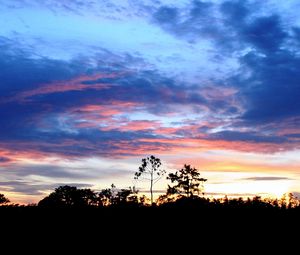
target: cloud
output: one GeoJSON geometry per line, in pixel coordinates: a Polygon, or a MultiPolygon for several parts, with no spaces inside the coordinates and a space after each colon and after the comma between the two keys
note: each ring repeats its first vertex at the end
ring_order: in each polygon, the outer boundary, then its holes
{"type": "MultiPolygon", "coordinates": [[[[287,134],[291,131],[293,135],[299,124],[300,107],[298,97],[300,93],[299,87],[300,77],[297,71],[297,67],[299,64],[299,56],[295,54],[293,49],[286,46],[294,39],[287,38],[287,34],[284,30],[284,25],[279,23],[279,19],[276,15],[262,20],[256,20],[257,23],[254,27],[265,22],[275,25],[269,29],[270,33],[262,38],[258,33],[254,33],[258,38],[243,38],[247,43],[251,43],[255,48],[239,58],[241,65],[237,74],[228,79],[228,83],[236,86],[244,112],[232,123],[235,128],[239,129],[244,128],[257,130],[255,135],[260,137],[247,137],[254,140],[269,142],[288,142],[297,146],[298,142],[295,136],[287,134]],[[286,130],[284,135],[282,130],[286,130]]],[[[234,134],[237,139],[240,135],[234,134]]]]}
{"type": "Polygon", "coordinates": [[[238,44],[235,44],[236,49],[234,48],[231,50],[240,50],[250,46],[256,50],[264,52],[273,52],[279,50],[288,34],[284,30],[280,15],[270,13],[269,17],[259,10],[265,5],[256,1],[224,1],[220,7],[220,11],[224,18],[224,32],[228,33],[232,40],[236,40],[239,41],[242,48],[238,48],[238,44]]]}
{"type": "Polygon", "coordinates": [[[242,141],[260,143],[276,143],[281,144],[288,141],[287,137],[279,136],[263,135],[258,132],[250,132],[230,131],[220,131],[222,132],[218,132],[210,134],[208,138],[217,140],[234,141],[242,141]]]}
{"type": "MultiPolygon", "coordinates": [[[[268,172],[297,171],[298,162],[290,161],[291,156],[282,152],[300,149],[299,56],[300,29],[292,19],[280,9],[284,4],[276,3],[278,9],[267,9],[268,3],[254,0],[214,1],[118,1],[20,0],[9,3],[1,2],[0,9],[8,17],[14,16],[0,38],[0,160],[2,188],[39,196],[47,189],[55,188],[49,182],[61,183],[81,180],[88,182],[107,180],[115,174],[125,179],[124,167],[105,167],[99,162],[93,165],[82,165],[78,162],[98,158],[116,161],[119,157],[127,162],[133,158],[152,154],[164,157],[168,160],[177,159],[183,164],[183,157],[213,171],[255,171],[268,172]],[[36,25],[34,11],[45,17],[46,23],[36,25]],[[252,158],[253,154],[263,156],[252,158]],[[74,52],[82,54],[75,57],[74,52]],[[224,159],[224,155],[231,155],[224,159]]],[[[272,177],[266,176],[247,180],[276,180],[283,177],[272,177]]]]}
{"type": "Polygon", "coordinates": [[[219,8],[221,13],[224,15],[225,20],[225,24],[231,26],[238,25],[245,22],[245,20],[250,14],[251,13],[250,8],[249,1],[245,0],[247,1],[225,1],[221,3],[219,8]]]}
{"type": "MultiPolygon", "coordinates": [[[[214,45],[214,49],[218,55],[227,58],[237,55],[240,67],[230,76],[220,83],[237,89],[235,100],[239,102],[239,106],[227,107],[227,111],[223,111],[223,116],[231,114],[237,118],[233,119],[231,124],[239,129],[253,127],[264,129],[261,125],[271,124],[275,125],[283,121],[290,123],[290,128],[295,128],[298,124],[297,119],[300,107],[298,97],[300,93],[299,86],[300,78],[297,68],[299,64],[299,56],[295,52],[295,47],[299,49],[298,30],[295,26],[288,26],[285,20],[279,14],[271,13],[267,15],[260,10],[263,6],[262,2],[255,6],[253,1],[225,1],[219,4],[211,3],[200,4],[198,11],[196,2],[192,2],[188,7],[181,8],[165,6],[160,7],[153,16],[154,22],[168,32],[181,39],[193,42],[199,42],[203,40],[207,40],[214,45]],[[197,12],[200,18],[194,17],[197,12]],[[293,124],[291,119],[295,120],[293,124]]],[[[266,142],[281,142],[288,141],[287,137],[279,137],[277,133],[273,133],[271,129],[268,135],[257,134],[256,136],[239,132],[234,134],[230,131],[213,135],[219,139],[244,140],[266,142]]],[[[220,108],[229,101],[220,100],[220,108]]],[[[214,103],[208,102],[210,106],[218,104],[216,99],[214,103]]]]}
{"type": "Polygon", "coordinates": [[[275,51],[279,50],[287,36],[283,29],[279,16],[274,15],[267,17],[260,17],[256,19],[251,23],[243,29],[242,33],[243,33],[244,40],[258,49],[264,52],[268,52],[273,54],[275,51]]]}
{"type": "Polygon", "coordinates": [[[30,100],[31,97],[46,95],[57,93],[62,93],[72,91],[94,90],[98,90],[105,89],[106,85],[102,83],[100,79],[110,77],[114,74],[104,74],[95,74],[88,76],[87,75],[81,76],[75,78],[70,80],[66,80],[58,82],[54,82],[49,84],[39,84],[39,88],[34,89],[25,91],[17,94],[13,97],[7,100],[4,100],[4,102],[15,101],[23,101],[30,100]]]}
{"type": "Polygon", "coordinates": [[[39,196],[44,195],[45,197],[45,191],[52,190],[60,186],[67,185],[71,186],[75,186],[79,188],[88,188],[92,186],[93,185],[88,184],[78,183],[66,183],[46,184],[43,183],[39,184],[35,184],[38,182],[34,181],[8,181],[6,182],[0,182],[0,185],[1,189],[4,189],[10,192],[19,193],[23,195],[32,196],[39,196]]]}
{"type": "MultiPolygon", "coordinates": [[[[121,165],[116,163],[112,164],[107,164],[107,162],[99,160],[84,161],[68,160],[47,159],[43,158],[38,162],[36,158],[34,164],[29,163],[27,160],[31,158],[27,156],[25,161],[20,161],[0,167],[0,172],[2,177],[0,183],[0,190],[5,191],[8,195],[13,193],[13,196],[20,196],[17,193],[28,196],[33,196],[32,199],[36,201],[44,196],[56,187],[63,185],[67,185],[81,187],[90,187],[101,184],[105,186],[105,181],[113,179],[116,181],[120,178],[123,179],[133,174],[129,171],[122,169],[121,165]]],[[[17,201],[22,201],[22,198],[17,198],[17,201]]]]}
{"type": "Polygon", "coordinates": [[[239,93],[245,98],[247,112],[241,117],[248,122],[259,123],[277,121],[281,121],[288,118],[299,116],[300,112],[300,104],[298,98],[300,91],[299,86],[300,76],[297,70],[300,60],[298,56],[287,50],[282,50],[282,51],[265,56],[261,56],[254,53],[250,53],[244,56],[241,60],[244,68],[248,70],[251,74],[247,78],[245,75],[241,74],[234,78],[239,80],[237,83],[238,86],[245,86],[239,93]]]}
{"type": "Polygon", "coordinates": [[[148,12],[152,10],[154,6],[158,5],[158,1],[152,1],[149,3],[148,1],[138,0],[123,1],[109,0],[96,1],[90,0],[80,1],[82,0],[50,0],[46,1],[32,0],[19,0],[15,1],[5,2],[0,2],[0,7],[4,7],[6,9],[12,9],[14,10],[35,8],[39,9],[48,10],[52,12],[56,15],[62,14],[83,16],[92,14],[96,16],[104,17],[107,19],[117,20],[134,17],[147,16],[148,12]]]}
{"type": "MultiPolygon", "coordinates": [[[[239,66],[237,70],[233,71],[234,75],[230,76],[222,82],[226,86],[235,87],[238,91],[235,98],[239,101],[242,111],[235,107],[228,108],[228,112],[237,113],[237,118],[232,120],[232,125],[241,128],[257,126],[262,133],[265,125],[279,125],[283,121],[288,122],[290,130],[299,124],[300,107],[298,98],[300,94],[299,86],[300,78],[298,68],[300,61],[298,52],[299,48],[299,29],[278,13],[271,12],[267,15],[264,11],[265,5],[256,1],[226,1],[219,3],[215,3],[191,1],[191,5],[185,7],[161,6],[153,15],[154,23],[173,35],[186,41],[198,42],[204,39],[214,44],[214,49],[223,57],[238,56],[239,66]]],[[[261,141],[262,142],[284,142],[288,137],[279,137],[271,129],[268,135],[258,135],[227,131],[214,136],[220,139],[224,137],[228,139],[261,141]]],[[[220,106],[225,103],[229,101],[220,101],[220,106]]]]}
{"type": "Polygon", "coordinates": [[[241,193],[225,192],[205,192],[205,195],[210,196],[219,196],[226,197],[224,196],[231,197],[245,197],[243,198],[248,197],[254,197],[258,195],[264,195],[262,194],[266,195],[263,193],[247,193],[241,192],[241,193]]]}
{"type": "Polygon", "coordinates": [[[220,32],[218,27],[214,25],[216,20],[218,20],[214,17],[213,8],[213,3],[198,1],[194,0],[196,1],[192,1],[188,8],[181,8],[166,6],[162,6],[157,9],[153,14],[152,19],[153,23],[159,25],[163,29],[179,38],[185,39],[190,42],[194,42],[202,37],[207,38],[214,37],[220,32]]]}
{"type": "MultiPolygon", "coordinates": [[[[227,3],[231,8],[223,8],[223,13],[228,16],[226,25],[230,27],[231,31],[234,31],[236,39],[244,44],[243,48],[248,47],[248,50],[239,58],[240,66],[238,73],[228,79],[228,83],[236,86],[239,90],[239,94],[244,104],[245,113],[240,117],[249,125],[255,125],[271,123],[279,123],[284,120],[286,121],[291,118],[296,119],[300,113],[299,111],[300,107],[298,97],[300,93],[299,87],[300,77],[297,68],[300,62],[299,56],[296,53],[294,47],[299,48],[299,46],[290,46],[297,45],[297,38],[290,35],[298,29],[288,24],[279,14],[261,15],[250,9],[242,11],[243,18],[238,22],[239,17],[235,15],[234,8],[240,9],[245,5],[240,1],[233,4],[227,3]]],[[[294,122],[294,126],[298,125],[294,122]]]]}
{"type": "Polygon", "coordinates": [[[0,172],[5,174],[5,176],[11,180],[29,180],[42,177],[49,178],[58,182],[74,180],[102,179],[106,179],[112,176],[121,176],[128,175],[128,171],[122,171],[116,167],[112,170],[110,166],[106,168],[103,166],[98,166],[96,169],[95,166],[85,166],[82,162],[75,160],[64,161],[61,165],[57,162],[54,161],[50,164],[48,160],[43,160],[42,162],[34,164],[29,163],[20,161],[20,162],[13,164],[0,167],[0,172]]]}
{"type": "Polygon", "coordinates": [[[1,83],[0,91],[2,92],[2,98],[11,95],[16,91],[21,91],[25,89],[29,89],[34,88],[38,85],[48,83],[48,82],[69,79],[77,75],[82,74],[88,70],[83,67],[88,68],[84,62],[84,60],[79,60],[73,59],[70,63],[62,60],[55,60],[47,58],[36,58],[34,52],[29,48],[27,48],[18,41],[4,37],[0,37],[0,53],[1,83]],[[13,67],[14,72],[11,71],[13,67]]]}
{"type": "MultiPolygon", "coordinates": [[[[283,28],[280,16],[276,13],[266,16],[263,11],[264,3],[256,1],[225,1],[218,3],[213,2],[191,1],[189,5],[180,8],[178,7],[163,5],[154,12],[152,17],[153,23],[158,25],[167,32],[179,38],[187,41],[193,43],[199,42],[205,40],[213,44],[215,50],[224,55],[233,55],[234,53],[243,51],[246,47],[251,47],[263,52],[272,52],[277,51],[288,37],[288,33],[283,28]]],[[[293,29],[296,36],[297,34],[297,29],[293,29]]]]}
{"type": "Polygon", "coordinates": [[[15,165],[8,167],[5,168],[10,170],[10,174],[14,175],[17,179],[32,176],[36,176],[49,177],[57,179],[87,179],[93,177],[97,174],[93,173],[92,174],[85,168],[81,169],[69,167],[67,167],[69,168],[52,165],[34,165],[28,164],[24,165],[15,165]]]}
{"type": "MultiPolygon", "coordinates": [[[[164,76],[155,70],[139,70],[129,69],[130,61],[136,62],[138,59],[119,56],[114,56],[114,62],[99,60],[96,65],[84,58],[74,59],[70,62],[60,61],[44,58],[33,58],[32,53],[26,49],[19,50],[20,44],[3,38],[3,50],[0,56],[0,66],[6,70],[16,70],[16,72],[5,71],[2,77],[3,81],[2,94],[0,100],[0,119],[4,120],[0,128],[1,149],[8,150],[11,155],[15,151],[23,154],[58,155],[69,157],[82,157],[97,155],[135,155],[140,153],[140,148],[154,148],[155,144],[143,143],[140,139],[159,137],[155,130],[161,128],[162,124],[156,120],[140,120],[130,119],[131,115],[143,113],[150,114],[154,116],[167,116],[175,113],[180,109],[186,108],[193,112],[217,112],[231,107],[230,102],[227,107],[223,98],[231,98],[235,93],[214,89],[214,93],[207,87],[201,89],[196,85],[179,82],[172,78],[164,76]]],[[[111,54],[109,51],[104,51],[102,58],[111,54]]]]}
{"type": "Polygon", "coordinates": [[[267,176],[263,177],[252,177],[240,179],[242,180],[257,181],[275,181],[288,180],[292,180],[291,178],[283,177],[276,177],[270,176],[267,176]]]}
{"type": "Polygon", "coordinates": [[[11,159],[6,157],[0,156],[0,164],[11,162],[11,159]]]}
{"type": "Polygon", "coordinates": [[[58,155],[63,157],[114,156],[126,156],[139,155],[148,151],[167,151],[190,147],[196,149],[200,141],[208,148],[229,148],[239,150],[252,150],[255,144],[259,144],[258,152],[275,151],[300,147],[296,133],[279,133],[284,127],[276,128],[276,123],[289,120],[289,125],[285,130],[296,129],[300,106],[298,98],[299,92],[297,67],[300,59],[288,47],[287,41],[296,40],[297,29],[293,27],[293,36],[288,33],[281,16],[275,14],[263,15],[257,13],[249,1],[230,1],[219,4],[192,0],[190,5],[178,6],[162,6],[147,11],[152,13],[152,24],[158,25],[165,31],[183,40],[194,42],[204,39],[211,42],[219,53],[226,49],[238,54],[238,60],[241,66],[226,79],[221,81],[211,80],[205,83],[192,84],[161,73],[154,68],[146,69],[142,57],[137,58],[128,53],[116,53],[103,49],[93,56],[87,57],[74,57],[71,61],[55,60],[48,58],[35,56],[33,50],[25,47],[17,41],[2,37],[0,41],[0,62],[1,74],[0,119],[3,120],[0,127],[0,148],[9,151],[8,159],[16,151],[24,155],[58,155]],[[166,119],[180,118],[180,124],[172,124],[166,119]],[[186,123],[185,115],[190,115],[194,123],[186,123]]]}

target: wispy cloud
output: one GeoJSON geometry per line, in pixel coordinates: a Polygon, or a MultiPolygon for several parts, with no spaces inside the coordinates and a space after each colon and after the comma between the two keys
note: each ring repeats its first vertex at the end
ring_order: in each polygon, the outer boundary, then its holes
{"type": "Polygon", "coordinates": [[[292,180],[291,178],[283,177],[266,176],[265,176],[263,177],[250,177],[242,179],[242,180],[255,181],[271,181],[292,180]]]}

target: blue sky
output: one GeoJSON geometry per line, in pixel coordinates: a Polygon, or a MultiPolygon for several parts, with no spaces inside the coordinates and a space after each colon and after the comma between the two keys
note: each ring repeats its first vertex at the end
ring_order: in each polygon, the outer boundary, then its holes
{"type": "MultiPolygon", "coordinates": [[[[300,62],[300,5],[298,1],[123,1],[68,1],[0,0],[0,116],[0,192],[8,194],[14,202],[35,202],[59,184],[70,184],[101,189],[113,182],[122,187],[137,185],[142,191],[147,189],[147,183],[133,183],[132,178],[142,157],[153,154],[162,158],[168,171],[180,168],[185,163],[190,163],[199,168],[208,179],[207,192],[213,194],[275,194],[300,191],[299,175],[300,119],[300,76],[298,70],[300,62]]],[[[163,190],[166,184],[162,181],[156,189],[163,190]]]]}

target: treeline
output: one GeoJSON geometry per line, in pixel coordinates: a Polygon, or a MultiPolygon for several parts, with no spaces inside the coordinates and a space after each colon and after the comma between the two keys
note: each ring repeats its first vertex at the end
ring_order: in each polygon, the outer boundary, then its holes
{"type": "Polygon", "coordinates": [[[245,199],[241,198],[228,198],[226,195],[224,198],[214,199],[206,198],[201,194],[188,195],[188,193],[184,194],[173,194],[167,193],[158,197],[158,199],[151,205],[150,200],[144,195],[139,195],[139,192],[133,188],[125,189],[118,189],[113,183],[110,188],[104,189],[99,192],[98,193],[90,189],[79,189],[75,187],[67,186],[61,186],[57,188],[48,196],[41,200],[38,204],[39,207],[45,207],[52,208],[56,207],[65,208],[81,208],[85,207],[96,208],[131,208],[142,207],[146,208],[151,206],[164,208],[173,207],[194,207],[222,209],[226,208],[231,209],[237,208],[268,209],[276,209],[285,210],[300,207],[300,204],[298,199],[294,197],[292,193],[284,194],[282,198],[276,199],[267,198],[263,199],[261,197],[257,196],[245,199]]]}
{"type": "MultiPolygon", "coordinates": [[[[26,205],[28,207],[51,208],[191,208],[214,209],[262,209],[279,210],[300,209],[300,201],[290,193],[285,195],[280,199],[263,199],[257,196],[253,198],[244,199],[242,198],[230,198],[226,197],[218,199],[204,198],[204,183],[208,180],[201,177],[199,172],[196,168],[186,165],[181,169],[173,173],[168,174],[166,178],[170,181],[166,193],[161,195],[154,202],[153,193],[153,186],[167,173],[162,167],[161,159],[151,156],[146,158],[142,159],[142,163],[138,170],[133,177],[138,180],[142,178],[149,181],[150,191],[150,199],[144,195],[141,195],[135,187],[131,187],[124,189],[119,189],[113,183],[110,187],[97,192],[88,188],[82,189],[68,185],[58,187],[50,194],[36,204],[26,205]]],[[[0,193],[0,204],[4,207],[26,207],[15,204],[9,204],[10,200],[0,193]]]]}
{"type": "Polygon", "coordinates": [[[276,209],[281,210],[300,209],[300,204],[298,199],[294,197],[292,193],[286,194],[280,199],[273,199],[267,198],[263,199],[258,196],[251,198],[244,199],[242,198],[228,198],[227,196],[217,199],[205,198],[204,196],[200,195],[187,196],[186,194],[176,195],[165,194],[160,196],[151,206],[150,201],[145,195],[139,195],[138,191],[133,188],[125,189],[118,189],[113,185],[109,188],[96,192],[90,189],[82,189],[72,186],[66,186],[57,187],[49,196],[44,198],[36,204],[30,204],[26,206],[15,204],[9,204],[9,200],[2,194],[0,194],[0,202],[3,207],[25,207],[56,208],[148,208],[152,207],[159,208],[182,208],[187,207],[191,208],[214,209],[276,209]]]}

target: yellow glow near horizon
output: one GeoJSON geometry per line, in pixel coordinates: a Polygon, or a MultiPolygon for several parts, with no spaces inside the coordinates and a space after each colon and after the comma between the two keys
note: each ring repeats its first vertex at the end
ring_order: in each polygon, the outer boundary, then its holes
{"type": "Polygon", "coordinates": [[[234,194],[235,196],[239,194],[242,196],[246,195],[259,195],[272,197],[279,198],[285,193],[289,192],[292,185],[291,181],[263,181],[247,182],[243,181],[243,182],[232,183],[214,184],[206,184],[206,193],[216,193],[225,194],[229,195],[234,194]]]}
{"type": "MultiPolygon", "coordinates": [[[[194,156],[190,158],[175,159],[162,156],[163,164],[168,173],[178,170],[183,167],[184,163],[190,164],[200,170],[201,176],[208,179],[205,185],[205,194],[217,194],[213,197],[218,197],[226,195],[231,196],[252,196],[256,195],[274,197],[280,198],[284,193],[300,191],[299,178],[297,174],[298,160],[294,160],[293,164],[288,169],[288,162],[283,162],[279,163],[274,155],[270,156],[266,156],[266,163],[262,161],[262,157],[253,155],[247,157],[241,153],[237,153],[238,157],[233,157],[232,153],[225,157],[225,151],[220,157],[220,161],[216,160],[215,155],[211,158],[199,157],[194,156]],[[273,157],[277,162],[270,162],[273,157]],[[275,163],[279,164],[273,169],[275,163]]],[[[37,202],[54,190],[49,190],[49,183],[53,188],[56,185],[67,184],[65,185],[88,184],[92,186],[86,186],[97,191],[108,187],[113,183],[119,188],[126,188],[130,186],[135,186],[148,196],[149,182],[133,182],[133,176],[140,163],[140,158],[134,157],[126,159],[114,159],[114,161],[104,158],[91,158],[76,160],[61,159],[52,157],[42,160],[29,158],[28,161],[24,160],[18,162],[21,168],[23,164],[34,167],[41,165],[41,171],[43,171],[43,166],[50,162],[53,168],[60,167],[62,171],[74,173],[74,178],[70,178],[69,175],[57,177],[53,176],[41,174],[37,171],[25,177],[20,184],[32,186],[33,190],[35,185],[39,190],[35,193],[28,193],[18,192],[11,187],[4,186],[0,188],[0,193],[4,193],[13,203],[28,203],[37,202]],[[76,174],[84,176],[84,179],[76,178],[76,174]]],[[[155,185],[154,190],[162,192],[159,194],[165,193],[168,182],[170,181],[163,179],[155,185]]]]}

